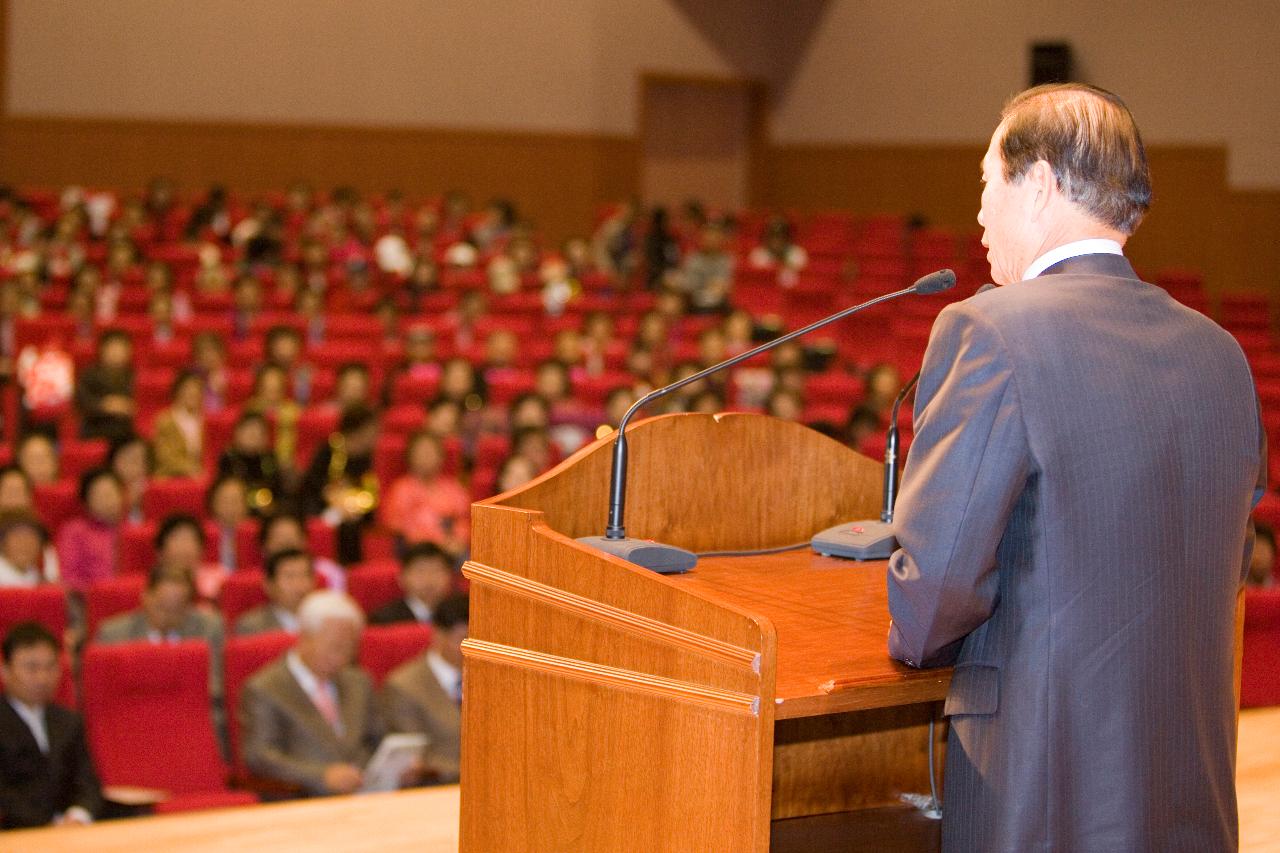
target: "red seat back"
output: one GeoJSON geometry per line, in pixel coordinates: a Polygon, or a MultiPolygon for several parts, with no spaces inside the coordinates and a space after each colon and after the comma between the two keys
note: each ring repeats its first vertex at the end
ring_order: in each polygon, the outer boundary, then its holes
{"type": "Polygon", "coordinates": [[[69,479],[63,479],[54,483],[36,486],[34,492],[34,502],[36,511],[51,535],[55,537],[62,523],[77,515],[80,511],[77,482],[69,479]]]}
{"type": "Polygon", "coordinates": [[[63,440],[58,449],[61,477],[70,481],[77,481],[86,472],[105,463],[109,445],[105,439],[63,440]]]}
{"type": "Polygon", "coordinates": [[[244,682],[260,669],[281,655],[292,646],[295,638],[286,632],[280,631],[247,636],[228,636],[225,642],[223,661],[224,673],[224,692],[229,742],[233,764],[237,777],[245,776],[240,750],[240,696],[244,682]]]}
{"type": "Polygon", "coordinates": [[[1246,593],[1241,684],[1241,707],[1280,705],[1280,589],[1249,589],[1246,593]]]}
{"type": "Polygon", "coordinates": [[[236,620],[245,612],[266,603],[268,599],[263,586],[265,578],[262,572],[255,570],[235,572],[227,576],[221,587],[219,595],[219,606],[229,632],[233,630],[236,620]]]}
{"type": "Polygon", "coordinates": [[[205,516],[204,505],[204,496],[208,484],[203,478],[175,478],[149,481],[143,496],[142,507],[145,517],[149,519],[161,519],[174,513],[185,513],[201,519],[205,516]]]}
{"type": "Polygon", "coordinates": [[[417,623],[400,623],[389,625],[368,627],[364,632],[360,643],[359,663],[372,677],[376,685],[380,686],[390,672],[403,663],[425,651],[431,641],[432,630],[430,626],[417,623]]]}
{"type": "Polygon", "coordinates": [[[86,635],[91,641],[95,636],[101,622],[115,615],[137,608],[146,582],[146,573],[126,575],[96,582],[85,591],[86,635]]]}
{"type": "Polygon", "coordinates": [[[394,560],[366,561],[347,572],[347,592],[361,607],[368,614],[401,596],[402,592],[398,582],[399,564],[394,560]]]}
{"type": "Polygon", "coordinates": [[[209,649],[203,642],[193,641],[172,644],[131,643],[111,646],[88,646],[82,664],[83,704],[89,743],[100,777],[107,785],[133,785],[156,788],[179,794],[219,790],[226,786],[226,768],[219,754],[209,699],[209,649]]]}
{"type": "Polygon", "coordinates": [[[28,588],[0,588],[0,638],[4,637],[18,623],[32,621],[43,625],[61,641],[67,625],[66,599],[62,587],[50,584],[28,588]]]}

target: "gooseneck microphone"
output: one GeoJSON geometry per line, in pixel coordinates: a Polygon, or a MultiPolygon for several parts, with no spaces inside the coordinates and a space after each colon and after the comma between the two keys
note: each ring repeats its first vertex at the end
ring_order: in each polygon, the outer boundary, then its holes
{"type": "MultiPolygon", "coordinates": [[[[899,414],[901,405],[916,386],[922,371],[917,371],[897,394],[892,405],[890,421],[886,434],[884,461],[883,501],[879,520],[863,520],[839,524],[818,533],[811,540],[811,547],[820,554],[859,560],[876,560],[889,558],[897,546],[892,529],[899,479],[899,414]]],[[[995,284],[985,284],[975,293],[981,293],[994,288],[995,284]]]]}
{"type": "Polygon", "coordinates": [[[922,277],[909,287],[877,297],[815,322],[651,392],[634,403],[622,417],[615,435],[612,458],[608,520],[604,537],[583,537],[579,541],[660,573],[675,573],[691,570],[697,562],[697,556],[687,550],[646,540],[631,539],[626,536],[624,521],[628,449],[626,430],[631,418],[643,407],[684,387],[718,372],[728,369],[788,342],[878,304],[911,294],[930,295],[948,290],[956,284],[956,276],[951,269],[943,269],[922,277]]]}

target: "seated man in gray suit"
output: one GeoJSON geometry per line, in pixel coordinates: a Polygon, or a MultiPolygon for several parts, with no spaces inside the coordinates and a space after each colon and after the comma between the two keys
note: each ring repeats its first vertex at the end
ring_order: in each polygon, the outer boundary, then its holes
{"type": "Polygon", "coordinates": [[[432,622],[435,629],[429,649],[422,655],[401,665],[389,675],[381,693],[388,722],[393,731],[426,734],[429,738],[424,761],[426,778],[450,784],[459,780],[462,683],[462,642],[468,634],[468,600],[465,595],[455,594],[441,602],[434,611],[432,622]]]}
{"type": "Polygon", "coordinates": [[[113,644],[143,641],[155,643],[173,643],[186,640],[202,640],[208,644],[210,656],[209,687],[215,726],[221,737],[225,729],[222,701],[222,677],[223,625],[219,615],[195,607],[196,589],[194,576],[191,571],[170,566],[158,565],[149,573],[140,608],[109,618],[98,627],[96,643],[113,644]]]}
{"type": "Polygon", "coordinates": [[[303,600],[316,589],[316,574],[312,558],[307,552],[296,549],[286,549],[269,556],[266,562],[264,586],[269,602],[246,612],[235,623],[234,634],[245,635],[277,631],[285,631],[296,635],[299,630],[297,612],[303,600]]]}
{"type": "Polygon", "coordinates": [[[308,795],[353,793],[363,785],[363,769],[385,732],[370,676],[353,664],[365,621],[359,606],[343,593],[326,590],[310,593],[299,609],[300,632],[296,646],[275,662],[262,669],[245,683],[239,708],[245,765],[256,775],[300,787],[308,795]]]}

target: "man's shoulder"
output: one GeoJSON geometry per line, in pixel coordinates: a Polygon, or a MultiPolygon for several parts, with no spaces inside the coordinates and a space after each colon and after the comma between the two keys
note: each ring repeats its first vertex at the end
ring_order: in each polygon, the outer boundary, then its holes
{"type": "Polygon", "coordinates": [[[415,617],[406,603],[404,597],[400,597],[380,607],[371,614],[369,622],[374,625],[384,625],[410,621],[414,621],[415,617]]]}
{"type": "Polygon", "coordinates": [[[245,681],[245,689],[257,692],[272,694],[276,693],[294,677],[288,668],[286,655],[280,655],[259,669],[245,681]]]}
{"type": "Polygon", "coordinates": [[[278,627],[278,622],[270,605],[262,604],[244,612],[236,620],[234,628],[235,634],[244,634],[261,633],[278,627]]]}
{"type": "Polygon", "coordinates": [[[354,689],[366,693],[373,693],[373,681],[371,677],[362,667],[353,664],[345,667],[335,676],[335,680],[342,689],[354,689]]]}
{"type": "Polygon", "coordinates": [[[102,622],[98,628],[95,640],[100,643],[121,643],[144,639],[148,636],[144,618],[139,610],[132,610],[109,617],[102,622]]]}
{"type": "Polygon", "coordinates": [[[387,686],[405,692],[410,692],[423,682],[429,670],[426,654],[419,654],[393,669],[383,683],[387,686]]]}

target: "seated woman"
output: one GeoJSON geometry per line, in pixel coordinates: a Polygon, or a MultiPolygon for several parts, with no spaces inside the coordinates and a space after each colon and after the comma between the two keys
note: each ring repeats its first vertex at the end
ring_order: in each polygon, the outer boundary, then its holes
{"type": "Polygon", "coordinates": [[[245,482],[249,512],[258,517],[265,517],[275,511],[284,499],[282,478],[276,456],[270,445],[269,427],[265,416],[257,412],[249,411],[242,414],[234,425],[230,444],[218,458],[217,476],[233,475],[245,482]]]}
{"type": "Polygon", "coordinates": [[[299,499],[307,515],[319,516],[336,529],[337,554],[339,562],[348,566],[362,559],[361,537],[363,528],[370,522],[379,500],[378,482],[373,470],[373,452],[378,437],[379,423],[376,412],[365,406],[357,406],[344,412],[340,417],[338,431],[331,435],[329,441],[317,450],[306,473],[299,491],[299,499]]]}
{"type": "Polygon", "coordinates": [[[19,441],[15,454],[15,462],[27,476],[32,484],[37,486],[52,484],[60,478],[59,459],[53,442],[44,432],[32,432],[27,434],[19,441]]]}
{"type": "Polygon", "coordinates": [[[396,480],[388,489],[380,511],[381,523],[406,545],[432,541],[453,553],[459,553],[466,549],[469,538],[470,497],[456,477],[444,475],[441,470],[444,458],[442,443],[437,436],[424,430],[416,433],[410,438],[406,450],[407,473],[396,480]]]}
{"type": "Polygon", "coordinates": [[[170,406],[157,415],[154,430],[155,473],[157,477],[197,477],[203,473],[203,447],[205,382],[202,376],[192,369],[180,373],[172,385],[170,406]]]}
{"type": "Polygon", "coordinates": [[[245,404],[245,411],[258,413],[274,422],[275,434],[274,448],[277,464],[286,480],[294,469],[297,440],[297,424],[302,408],[289,394],[289,375],[285,368],[273,363],[268,363],[261,366],[256,373],[252,398],[245,404]]]}
{"type": "Polygon", "coordinates": [[[146,440],[136,434],[121,435],[113,441],[108,452],[107,464],[119,477],[125,488],[126,506],[126,520],[135,523],[139,523],[145,520],[142,502],[150,479],[153,466],[152,450],[146,440]]]}
{"type": "Polygon", "coordinates": [[[120,528],[126,511],[125,487],[119,476],[109,468],[97,468],[86,473],[81,479],[79,494],[84,513],[64,523],[58,533],[57,542],[60,570],[63,581],[71,590],[82,593],[95,582],[115,577],[118,569],[118,544],[120,528]]]}

